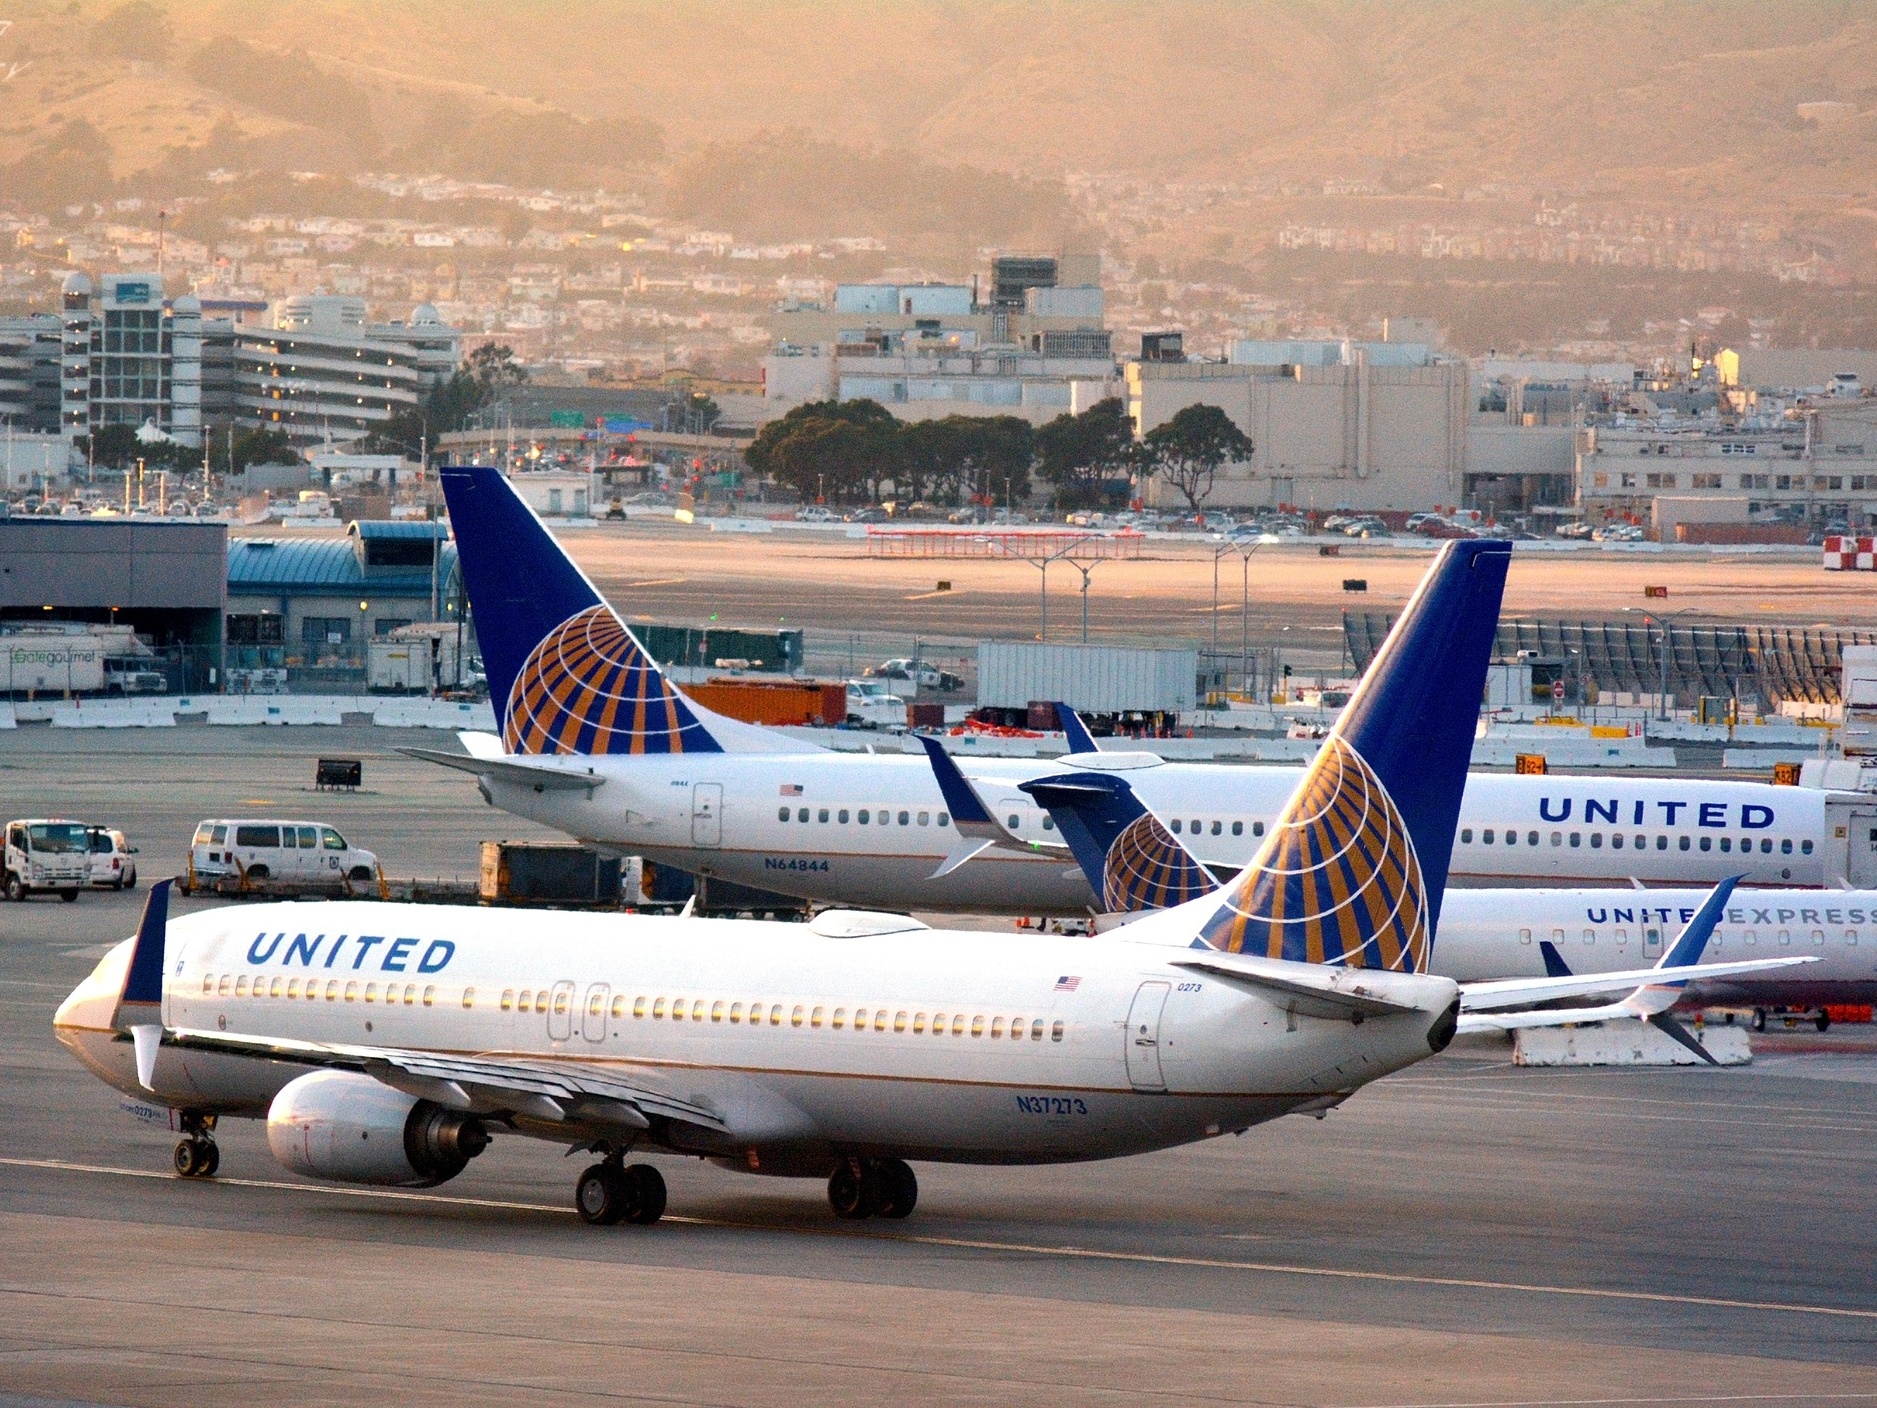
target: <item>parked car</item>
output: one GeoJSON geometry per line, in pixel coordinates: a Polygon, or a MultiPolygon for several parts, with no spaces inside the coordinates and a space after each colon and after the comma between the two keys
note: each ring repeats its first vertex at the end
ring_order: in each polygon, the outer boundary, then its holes
{"type": "Polygon", "coordinates": [[[1555,537],[1568,540],[1589,540],[1593,534],[1593,528],[1583,521],[1571,521],[1569,522],[1560,522],[1555,529],[1555,537]]]}
{"type": "Polygon", "coordinates": [[[329,882],[368,883],[378,877],[378,859],[373,852],[352,846],[334,827],[318,823],[265,819],[212,819],[201,822],[193,837],[187,871],[181,887],[186,894],[227,881],[329,882]]]}
{"type": "Polygon", "coordinates": [[[138,848],[130,844],[124,832],[111,828],[92,826],[87,828],[89,847],[89,884],[94,888],[128,889],[136,887],[138,871],[134,857],[138,854],[138,848]]]}
{"type": "Polygon", "coordinates": [[[795,517],[797,521],[817,523],[826,523],[838,521],[839,516],[823,505],[815,504],[805,506],[797,511],[795,517]]]}
{"type": "Polygon", "coordinates": [[[885,509],[878,507],[866,507],[846,515],[846,522],[863,524],[882,523],[889,521],[891,516],[885,509]]]}
{"type": "Polygon", "coordinates": [[[1341,530],[1344,536],[1355,538],[1375,536],[1386,536],[1390,530],[1383,520],[1373,517],[1361,517],[1347,520],[1342,526],[1341,530]]]}
{"type": "Polygon", "coordinates": [[[874,677],[879,678],[911,681],[921,688],[936,689],[947,692],[959,690],[963,685],[962,678],[928,663],[904,658],[896,658],[884,662],[869,673],[874,677]]]}

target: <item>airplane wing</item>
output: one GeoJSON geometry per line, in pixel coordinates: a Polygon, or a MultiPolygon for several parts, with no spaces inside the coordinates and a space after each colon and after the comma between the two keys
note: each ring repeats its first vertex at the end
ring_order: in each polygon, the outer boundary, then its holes
{"type": "Polygon", "coordinates": [[[644,1130],[653,1117],[675,1120],[727,1134],[729,1128],[716,1113],[609,1070],[592,1069],[583,1062],[578,1069],[546,1059],[496,1058],[363,1045],[309,1042],[214,1031],[178,1029],[169,1034],[178,1046],[238,1052],[317,1066],[359,1070],[390,1087],[452,1109],[487,1115],[520,1115],[551,1122],[600,1123],[644,1130]]]}
{"type": "Polygon", "coordinates": [[[475,756],[417,747],[399,747],[396,751],[417,759],[479,776],[497,777],[503,781],[537,790],[584,790],[591,792],[604,784],[606,779],[594,773],[590,766],[578,772],[573,765],[544,758],[535,761],[516,754],[500,757],[475,756]]]}
{"type": "MultiPolygon", "coordinates": [[[[1718,1063],[1670,1013],[1689,979],[1722,977],[1819,961],[1813,955],[1701,965],[1700,958],[1741,876],[1731,877],[1719,882],[1655,968],[1582,976],[1566,974],[1539,979],[1505,980],[1463,985],[1459,1033],[1580,1024],[1627,1018],[1648,1022],[1710,1064],[1718,1063]],[[1622,1000],[1598,1006],[1513,1012],[1501,1010],[1633,985],[1631,992],[1622,1000]]],[[[1564,966],[1554,953],[1546,955],[1547,969],[1564,966]]]]}
{"type": "Polygon", "coordinates": [[[1548,978],[1496,980],[1463,984],[1464,1011],[1469,1014],[1506,1009],[1561,999],[1588,996],[1628,989],[1661,988],[1673,993],[1668,1004],[1672,1006],[1681,986],[1690,980],[1717,978],[1819,961],[1813,956],[1803,956],[1708,964],[1683,965],[1548,978]]]}

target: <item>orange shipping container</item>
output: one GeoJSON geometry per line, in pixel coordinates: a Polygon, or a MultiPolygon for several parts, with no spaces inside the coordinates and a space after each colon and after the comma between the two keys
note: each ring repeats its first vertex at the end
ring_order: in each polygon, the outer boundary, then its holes
{"type": "Polygon", "coordinates": [[[734,719],[761,725],[838,725],[846,720],[846,685],[813,682],[716,678],[704,684],[685,686],[685,691],[702,706],[734,719]]]}

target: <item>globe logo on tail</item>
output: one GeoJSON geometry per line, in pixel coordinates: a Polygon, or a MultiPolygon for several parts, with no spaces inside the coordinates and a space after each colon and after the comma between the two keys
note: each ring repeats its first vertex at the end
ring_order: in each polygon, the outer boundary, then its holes
{"type": "Polygon", "coordinates": [[[1263,847],[1222,906],[1202,928],[1201,937],[1214,948],[1288,960],[1414,972],[1426,971],[1429,948],[1429,915],[1421,869],[1407,825],[1374,771],[1344,738],[1331,735],[1263,847]]]}
{"type": "Polygon", "coordinates": [[[720,751],[681,696],[609,608],[600,604],[577,613],[545,636],[530,653],[510,690],[503,726],[504,746],[517,754],[630,754],[720,751]]]}
{"type": "Polygon", "coordinates": [[[1103,904],[1108,913],[1132,913],[1168,908],[1198,898],[1216,888],[1214,882],[1150,812],[1129,822],[1111,845],[1103,867],[1103,904]]]}

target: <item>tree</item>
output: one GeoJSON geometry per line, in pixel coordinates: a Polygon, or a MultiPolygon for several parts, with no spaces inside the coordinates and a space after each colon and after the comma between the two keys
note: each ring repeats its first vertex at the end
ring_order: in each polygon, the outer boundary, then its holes
{"type": "Polygon", "coordinates": [[[743,457],[754,471],[796,489],[807,500],[819,493],[838,500],[856,497],[863,488],[876,499],[885,479],[894,478],[900,450],[900,424],[881,404],[865,399],[804,403],[763,427],[743,457]]]}
{"type": "Polygon", "coordinates": [[[1137,452],[1132,423],[1124,404],[1119,398],[1106,398],[1078,415],[1062,414],[1042,427],[1034,435],[1034,456],[1040,475],[1052,488],[1054,505],[1061,510],[1097,506],[1106,500],[1105,481],[1124,476],[1133,469],[1137,452]]]}
{"type": "Polygon", "coordinates": [[[279,463],[294,463],[301,459],[287,432],[266,426],[238,431],[234,438],[231,460],[231,472],[241,472],[252,464],[279,463]]]}
{"type": "Polygon", "coordinates": [[[975,417],[955,416],[939,424],[951,427],[950,457],[940,482],[961,500],[986,504],[1028,496],[1030,467],[1033,459],[1035,433],[1028,423],[1015,416],[975,417]]]}
{"type": "Polygon", "coordinates": [[[138,426],[126,423],[110,423],[98,426],[85,445],[90,463],[96,466],[116,469],[130,467],[145,451],[137,435],[138,426]]]}
{"type": "Polygon", "coordinates": [[[1216,406],[1197,404],[1185,407],[1144,438],[1145,462],[1151,472],[1180,492],[1195,513],[1212,490],[1218,470],[1224,463],[1248,460],[1254,450],[1251,440],[1216,406]]]}
{"type": "Polygon", "coordinates": [[[463,369],[470,373],[479,384],[490,391],[500,388],[516,386],[526,382],[528,378],[527,370],[516,358],[512,348],[504,344],[484,343],[470,352],[463,369]]]}

